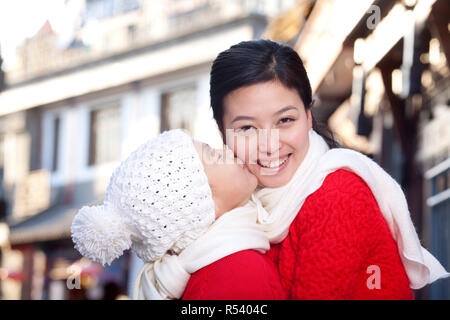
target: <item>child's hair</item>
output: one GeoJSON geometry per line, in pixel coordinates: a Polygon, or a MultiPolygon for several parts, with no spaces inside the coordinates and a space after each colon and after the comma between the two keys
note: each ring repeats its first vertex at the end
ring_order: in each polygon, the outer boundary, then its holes
{"type": "Polygon", "coordinates": [[[99,206],[83,207],[74,218],[71,229],[73,241],[77,250],[84,256],[103,265],[109,264],[126,250],[130,248],[145,262],[155,261],[161,257],[169,250],[178,253],[204,232],[215,219],[215,213],[211,190],[201,160],[189,135],[181,130],[175,129],[164,133],[142,145],[127,158],[114,172],[107,188],[104,204],[99,206]]]}

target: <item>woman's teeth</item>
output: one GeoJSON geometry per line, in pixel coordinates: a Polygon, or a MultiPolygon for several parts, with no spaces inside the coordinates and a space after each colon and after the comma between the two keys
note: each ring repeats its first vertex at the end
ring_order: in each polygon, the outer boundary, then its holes
{"type": "Polygon", "coordinates": [[[281,160],[270,161],[266,162],[262,162],[258,161],[261,166],[267,168],[275,168],[280,166],[286,162],[288,158],[287,156],[285,159],[281,160]]]}

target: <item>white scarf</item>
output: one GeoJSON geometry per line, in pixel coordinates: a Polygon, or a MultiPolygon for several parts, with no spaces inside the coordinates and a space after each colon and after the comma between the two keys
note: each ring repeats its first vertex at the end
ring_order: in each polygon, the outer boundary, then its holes
{"type": "Polygon", "coordinates": [[[450,275],[434,257],[421,245],[410,216],[406,200],[401,188],[394,179],[377,164],[369,158],[356,151],[340,148],[330,150],[321,136],[311,129],[309,133],[309,148],[305,157],[291,180],[284,186],[277,188],[266,188],[256,191],[252,197],[258,207],[258,222],[263,225],[271,243],[279,243],[287,236],[290,225],[298,213],[307,197],[319,189],[328,174],[339,169],[345,169],[353,172],[363,179],[371,190],[395,240],[412,289],[418,289],[436,280],[450,275]]]}
{"type": "Polygon", "coordinates": [[[224,214],[215,221],[202,236],[197,239],[182,251],[178,256],[167,254],[155,262],[149,262],[144,265],[135,281],[133,291],[133,299],[142,300],[165,300],[181,298],[191,274],[200,269],[226,256],[239,251],[249,249],[254,249],[263,253],[271,247],[267,236],[263,231],[261,225],[257,224],[257,208],[251,200],[245,206],[234,209],[224,214]]]}

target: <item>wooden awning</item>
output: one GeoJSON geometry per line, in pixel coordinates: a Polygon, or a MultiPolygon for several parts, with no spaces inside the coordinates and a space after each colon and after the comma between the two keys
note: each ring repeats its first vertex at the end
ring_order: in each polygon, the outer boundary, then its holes
{"type": "Polygon", "coordinates": [[[10,225],[9,237],[9,241],[11,245],[25,244],[30,243],[63,239],[67,239],[70,238],[70,229],[73,219],[79,208],[77,207],[58,206],[49,209],[29,218],[14,225],[10,225]]]}
{"type": "Polygon", "coordinates": [[[351,7],[346,0],[319,0],[316,3],[294,47],[304,62],[311,84],[314,93],[317,89],[327,73],[342,50],[344,41],[366,13],[374,1],[372,0],[365,0],[353,1],[351,7]]]}

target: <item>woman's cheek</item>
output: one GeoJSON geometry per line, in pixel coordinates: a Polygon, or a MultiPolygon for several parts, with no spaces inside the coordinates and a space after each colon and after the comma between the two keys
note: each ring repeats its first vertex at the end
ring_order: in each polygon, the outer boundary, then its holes
{"type": "Polygon", "coordinates": [[[256,164],[258,159],[258,138],[256,133],[245,137],[246,144],[245,151],[245,162],[248,164],[256,164]]]}
{"type": "Polygon", "coordinates": [[[235,135],[234,141],[230,143],[227,140],[227,143],[233,151],[236,157],[242,160],[247,164],[257,164],[257,156],[258,152],[257,143],[257,135],[246,135],[248,136],[240,135],[235,135]]]}
{"type": "Polygon", "coordinates": [[[294,126],[281,134],[280,139],[282,141],[293,149],[292,151],[296,152],[298,155],[303,156],[306,152],[308,148],[309,142],[309,134],[308,136],[309,129],[306,122],[301,125],[294,126]]]}

